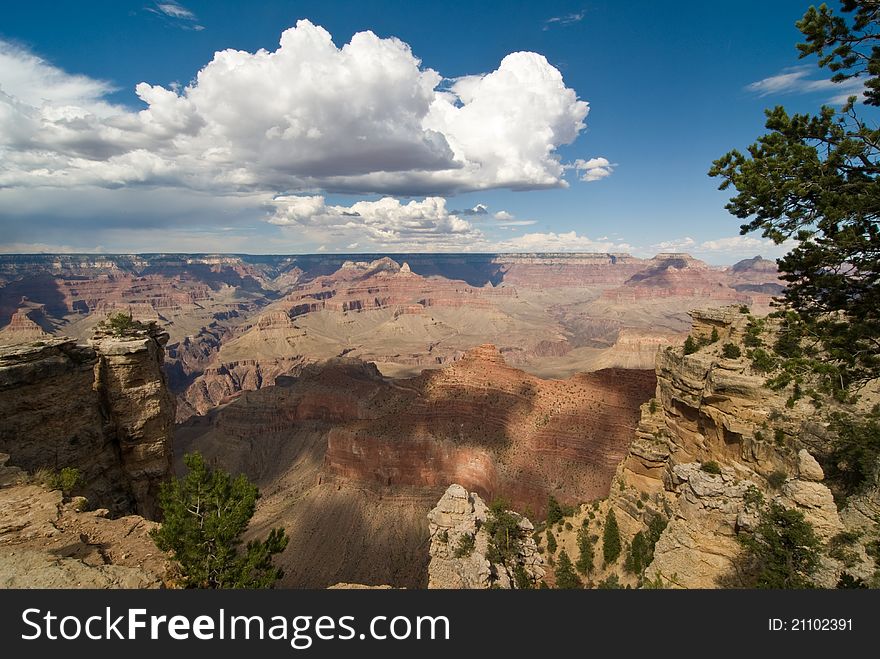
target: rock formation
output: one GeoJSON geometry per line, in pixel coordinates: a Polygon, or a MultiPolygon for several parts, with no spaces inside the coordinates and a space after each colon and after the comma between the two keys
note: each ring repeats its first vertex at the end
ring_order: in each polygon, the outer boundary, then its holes
{"type": "MultiPolygon", "coordinates": [[[[736,307],[694,312],[693,336],[707,338],[717,331],[720,340],[686,356],[680,348],[663,349],[657,356],[657,386],[655,398],[642,406],[640,423],[631,446],[614,477],[608,499],[597,508],[598,523],[613,509],[626,548],[637,532],[646,533],[651,521],[659,517],[666,523],[644,576],[647,581],[664,587],[709,588],[736,584],[736,561],[742,550],[736,534],[753,531],[758,519],[757,496],[801,511],[824,543],[844,531],[857,531],[863,544],[877,532],[872,519],[879,505],[869,494],[860,496],[839,512],[811,448],[821,446],[825,430],[815,419],[815,409],[809,401],[790,397],[791,391],[773,391],[765,385],[766,375],[756,371],[746,356],[732,360],[721,355],[722,343],[740,344],[749,318],[736,307]]],[[[856,557],[848,566],[826,555],[815,578],[818,584],[833,588],[844,568],[852,576],[869,580],[873,572],[873,563],[856,544],[856,557]]],[[[623,569],[624,555],[613,565],[599,570],[592,577],[593,584],[614,573],[622,583],[636,584],[636,576],[623,569]]]]}
{"type": "Polygon", "coordinates": [[[109,520],[106,508],[86,513],[80,511],[85,500],[80,497],[66,503],[60,491],[30,482],[28,476],[18,468],[6,466],[9,455],[0,454],[0,588],[161,588],[168,575],[167,557],[157,550],[148,533],[156,524],[134,515],[109,520]]]}
{"type": "Polygon", "coordinates": [[[532,585],[544,578],[543,560],[532,537],[534,527],[528,519],[512,511],[507,512],[514,517],[522,536],[521,543],[516,554],[507,564],[491,562],[488,557],[490,539],[486,529],[486,523],[492,514],[478,494],[468,491],[457,483],[449,486],[437,504],[428,514],[430,537],[430,560],[428,568],[428,589],[477,589],[496,588],[509,589],[516,586],[515,570],[521,567],[532,585]],[[461,551],[462,543],[472,542],[472,550],[461,551]]]}
{"type": "Polygon", "coordinates": [[[10,463],[27,470],[76,468],[82,481],[77,492],[86,496],[93,505],[107,508],[117,513],[134,511],[155,518],[157,485],[170,475],[174,402],[167,389],[162,369],[163,346],[168,336],[152,325],[122,338],[98,333],[90,347],[71,340],[58,338],[0,348],[0,450],[10,455],[10,463]]]}

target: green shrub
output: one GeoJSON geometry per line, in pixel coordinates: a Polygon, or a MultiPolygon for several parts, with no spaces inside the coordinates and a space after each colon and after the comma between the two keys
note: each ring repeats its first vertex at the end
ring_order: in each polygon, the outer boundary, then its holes
{"type": "Polygon", "coordinates": [[[506,509],[508,504],[501,500],[496,500],[490,507],[490,511],[484,526],[488,536],[487,558],[491,563],[509,565],[515,563],[521,549],[524,532],[520,527],[518,517],[506,509]]]}
{"type": "Polygon", "coordinates": [[[769,485],[775,489],[779,488],[786,482],[787,478],[786,472],[780,470],[776,470],[770,474],[767,478],[769,485]]]}
{"type": "Polygon", "coordinates": [[[880,415],[876,409],[863,418],[836,412],[832,417],[830,428],[834,434],[830,456],[825,466],[828,479],[843,490],[845,494],[855,494],[873,481],[873,477],[880,458],[880,415]]]}
{"type": "Polygon", "coordinates": [[[819,553],[821,545],[811,525],[805,520],[802,512],[795,509],[788,509],[776,502],[772,502],[761,513],[759,524],[753,534],[740,534],[739,538],[746,551],[739,574],[747,587],[781,589],[812,588],[811,578],[819,565],[819,553]]]}
{"type": "Polygon", "coordinates": [[[827,555],[840,561],[846,566],[850,568],[856,565],[859,559],[857,553],[852,549],[862,535],[859,531],[842,531],[828,540],[827,547],[827,555]]]}
{"type": "Polygon", "coordinates": [[[603,555],[606,566],[612,564],[619,558],[621,551],[621,540],[616,517],[613,510],[609,510],[604,527],[603,538],[603,555]]]}
{"type": "Polygon", "coordinates": [[[473,535],[468,533],[464,533],[460,537],[457,545],[454,551],[455,558],[464,558],[470,556],[473,552],[475,548],[475,539],[473,535]]]}
{"type": "Polygon", "coordinates": [[[742,314],[748,314],[749,312],[749,306],[745,304],[739,306],[739,312],[742,314]]]}
{"type": "Polygon", "coordinates": [[[657,411],[658,407],[656,398],[652,398],[649,403],[649,413],[654,415],[657,411]]]}
{"type": "Polygon", "coordinates": [[[732,343],[726,343],[722,348],[722,353],[725,358],[730,359],[737,359],[741,357],[741,349],[736,345],[732,343]]]}
{"type": "Polygon", "coordinates": [[[568,506],[560,504],[551,494],[548,501],[547,524],[548,526],[552,526],[561,523],[565,517],[572,516],[575,512],[574,506],[568,506]]]}
{"type": "Polygon", "coordinates": [[[720,338],[718,330],[716,327],[713,327],[709,340],[709,343],[714,343],[718,342],[720,338]]]}
{"type": "Polygon", "coordinates": [[[622,586],[620,585],[619,578],[617,574],[611,574],[604,580],[598,583],[597,586],[598,589],[622,589],[622,586]]]}
{"type": "Polygon", "coordinates": [[[722,473],[720,465],[715,461],[708,461],[701,464],[701,470],[707,473],[718,475],[722,473]]]}
{"type": "Polygon", "coordinates": [[[565,550],[561,550],[555,569],[556,585],[558,589],[578,589],[584,587],[576,573],[569,557],[565,550]]]}
{"type": "Polygon", "coordinates": [[[444,544],[448,543],[448,529],[444,529],[438,533],[437,536],[438,541],[444,544]]]}
{"type": "Polygon", "coordinates": [[[750,355],[752,367],[755,371],[762,373],[768,373],[777,368],[777,360],[765,350],[761,348],[755,348],[750,355]]]}
{"type": "Polygon", "coordinates": [[[690,334],[686,339],[683,347],[684,351],[684,355],[689,355],[695,353],[699,348],[697,343],[690,334]]]}

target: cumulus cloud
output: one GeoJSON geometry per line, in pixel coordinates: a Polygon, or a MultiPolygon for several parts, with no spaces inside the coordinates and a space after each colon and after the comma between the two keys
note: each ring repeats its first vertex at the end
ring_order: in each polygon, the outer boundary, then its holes
{"type": "Polygon", "coordinates": [[[494,220],[505,221],[509,221],[515,219],[514,215],[504,210],[499,211],[493,214],[494,220]]]}
{"type": "Polygon", "coordinates": [[[597,181],[605,178],[611,175],[616,165],[611,163],[605,157],[598,157],[587,160],[581,159],[576,159],[572,165],[579,175],[581,180],[587,182],[597,181]]]}
{"type": "MultiPolygon", "coordinates": [[[[282,33],[278,49],[253,53],[230,49],[216,53],[191,84],[181,89],[139,83],[135,91],[146,107],[137,113],[104,101],[111,88],[105,83],[66,73],[29,53],[0,43],[0,187],[165,185],[234,194],[244,191],[293,192],[314,190],[405,195],[432,195],[493,188],[531,189],[566,186],[557,148],[579,137],[589,106],[564,84],[561,74],[541,55],[521,51],[506,56],[494,72],[459,78],[447,84],[439,73],[423,66],[403,41],[360,31],[339,49],[327,31],[304,20],[282,33]]],[[[183,17],[188,10],[175,3],[159,3],[156,10],[183,17]]]]}
{"type": "Polygon", "coordinates": [[[448,211],[445,198],[432,197],[403,203],[398,199],[387,197],[374,201],[359,201],[349,206],[327,204],[323,195],[301,196],[277,196],[273,202],[274,210],[268,222],[284,227],[295,228],[305,239],[322,235],[332,236],[339,245],[349,238],[358,237],[374,246],[440,249],[465,246],[485,242],[483,234],[468,221],[448,211]]]}
{"type": "Polygon", "coordinates": [[[844,104],[850,95],[861,98],[865,88],[864,81],[858,78],[854,78],[838,83],[833,82],[829,79],[812,79],[808,77],[812,69],[809,65],[786,69],[777,74],[749,84],[746,89],[757,94],[761,97],[772,95],[793,93],[797,94],[822,93],[826,95],[828,102],[835,104],[844,104]]]}

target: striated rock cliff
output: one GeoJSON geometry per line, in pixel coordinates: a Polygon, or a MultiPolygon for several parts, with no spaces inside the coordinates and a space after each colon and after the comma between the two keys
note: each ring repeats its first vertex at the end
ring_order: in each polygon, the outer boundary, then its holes
{"type": "Polygon", "coordinates": [[[92,341],[98,356],[95,374],[96,389],[107,414],[110,433],[115,439],[123,472],[134,496],[138,512],[150,518],[156,518],[160,513],[157,502],[159,484],[168,479],[172,468],[172,449],[171,442],[175,417],[175,401],[168,389],[163,369],[164,348],[169,336],[151,325],[146,329],[120,337],[104,332],[97,332],[92,341]]]}
{"type": "Polygon", "coordinates": [[[459,589],[514,588],[516,583],[515,570],[521,567],[532,585],[544,578],[543,560],[532,537],[534,527],[529,520],[512,511],[508,511],[514,518],[523,537],[515,557],[506,564],[492,562],[488,557],[490,539],[486,529],[486,523],[492,514],[478,494],[469,492],[457,483],[449,486],[437,504],[428,514],[430,537],[430,560],[428,568],[428,589],[459,589]],[[462,542],[472,539],[472,550],[461,551],[462,542]]]}
{"type": "MultiPolygon", "coordinates": [[[[601,505],[599,519],[613,509],[626,550],[638,531],[646,534],[651,521],[658,517],[667,522],[653,549],[653,559],[643,576],[649,583],[665,587],[706,588],[738,585],[737,564],[742,548],[736,534],[753,531],[758,521],[759,500],[774,501],[802,512],[824,544],[844,531],[854,531],[866,541],[876,532],[871,518],[878,505],[866,494],[839,513],[830,489],[823,483],[824,472],[808,449],[821,444],[825,431],[811,402],[790,395],[791,391],[774,391],[765,386],[766,377],[744,356],[732,360],[721,355],[723,343],[740,344],[749,319],[736,306],[727,308],[695,312],[692,336],[707,338],[715,331],[721,339],[686,356],[680,348],[669,348],[658,353],[656,365],[657,386],[655,399],[643,405],[635,439],[615,475],[608,500],[601,505]]],[[[843,570],[855,577],[869,580],[875,567],[856,543],[853,556],[844,563],[826,553],[815,579],[818,584],[833,588],[843,570]]],[[[618,561],[597,571],[594,582],[614,573],[622,583],[637,584],[638,576],[624,568],[625,551],[618,561]]]]}
{"type": "Polygon", "coordinates": [[[121,338],[98,333],[91,346],[80,345],[72,340],[54,339],[0,349],[0,451],[10,454],[10,462],[31,472],[43,468],[58,470],[68,467],[77,469],[82,483],[76,493],[85,495],[92,504],[120,513],[135,511],[152,518],[157,514],[155,499],[159,482],[171,474],[171,441],[175,402],[168,392],[162,370],[163,346],[168,336],[150,325],[134,334],[121,338]]]}

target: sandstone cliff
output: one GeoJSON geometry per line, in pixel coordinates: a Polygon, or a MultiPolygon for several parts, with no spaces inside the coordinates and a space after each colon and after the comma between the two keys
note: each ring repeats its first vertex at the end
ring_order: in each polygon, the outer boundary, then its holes
{"type": "Polygon", "coordinates": [[[10,463],[26,470],[76,468],[82,481],[75,493],[87,496],[91,505],[120,513],[136,511],[148,517],[156,517],[157,484],[171,474],[171,442],[175,403],[167,390],[162,365],[166,335],[152,324],[121,338],[98,332],[90,347],[69,339],[55,339],[0,348],[0,450],[10,455],[10,463]]]}
{"type": "MultiPolygon", "coordinates": [[[[879,502],[876,489],[854,498],[839,512],[820,466],[811,453],[825,444],[827,431],[809,397],[794,397],[790,388],[776,392],[765,385],[767,376],[756,370],[744,352],[738,359],[724,358],[721,348],[726,342],[741,346],[749,317],[737,307],[694,312],[692,336],[706,340],[716,331],[720,339],[690,354],[672,346],[659,352],[656,363],[657,385],[655,398],[642,406],[639,425],[629,451],[615,473],[608,499],[576,512],[573,527],[584,520],[600,540],[609,512],[613,511],[622,538],[623,552],[608,566],[599,558],[587,581],[594,585],[613,577],[621,584],[647,583],[663,587],[708,588],[739,585],[738,562],[743,548],[736,535],[753,531],[758,521],[758,498],[801,511],[825,546],[821,566],[814,578],[816,584],[834,588],[843,572],[869,582],[876,566],[865,552],[865,544],[876,537],[879,502]],[[636,533],[648,536],[651,523],[658,520],[662,531],[653,548],[653,558],[642,576],[624,565],[636,533]],[[829,549],[838,540],[849,535],[852,546],[844,560],[829,549]]],[[[577,552],[572,532],[559,539],[561,548],[577,552]]]]}

